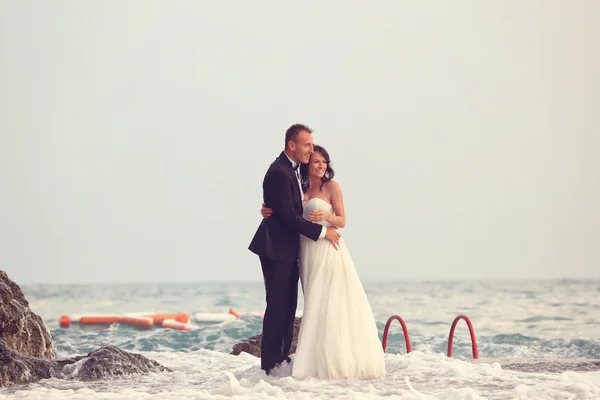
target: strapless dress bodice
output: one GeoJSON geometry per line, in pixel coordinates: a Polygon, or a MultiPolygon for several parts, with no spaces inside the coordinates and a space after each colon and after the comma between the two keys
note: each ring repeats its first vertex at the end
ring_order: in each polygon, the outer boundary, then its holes
{"type": "MultiPolygon", "coordinates": [[[[328,213],[333,214],[333,206],[328,202],[319,198],[315,197],[303,202],[303,218],[308,220],[308,215],[314,210],[320,210],[328,213]]],[[[322,225],[328,227],[332,225],[328,222],[324,220],[323,221],[317,222],[313,221],[314,223],[322,225]]]]}

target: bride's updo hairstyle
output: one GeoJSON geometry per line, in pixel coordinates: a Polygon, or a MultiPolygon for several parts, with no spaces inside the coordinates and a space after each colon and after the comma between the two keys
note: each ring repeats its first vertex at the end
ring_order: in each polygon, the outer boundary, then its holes
{"type": "MultiPolygon", "coordinates": [[[[321,179],[320,191],[322,191],[323,185],[332,180],[335,174],[334,170],[331,165],[330,157],[327,151],[323,147],[318,145],[314,145],[314,153],[319,153],[325,160],[327,164],[327,168],[324,175],[321,179]]],[[[300,167],[301,179],[301,183],[303,191],[305,192],[308,190],[309,182],[309,164],[301,164],[300,167]]]]}

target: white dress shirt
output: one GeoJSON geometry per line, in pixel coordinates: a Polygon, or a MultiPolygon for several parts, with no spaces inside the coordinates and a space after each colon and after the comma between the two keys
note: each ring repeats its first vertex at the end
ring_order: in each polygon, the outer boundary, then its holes
{"type": "MultiPolygon", "coordinates": [[[[302,203],[304,198],[304,193],[302,189],[300,177],[299,167],[297,170],[296,167],[299,164],[294,161],[285,153],[284,153],[288,159],[291,163],[293,168],[295,169],[295,173],[298,183],[301,200],[302,203]]],[[[324,238],[326,233],[327,228],[323,225],[319,238],[324,238]]]]}

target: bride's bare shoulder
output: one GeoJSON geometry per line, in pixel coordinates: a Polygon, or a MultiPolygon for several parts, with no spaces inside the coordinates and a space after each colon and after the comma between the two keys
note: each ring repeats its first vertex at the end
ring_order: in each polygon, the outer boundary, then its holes
{"type": "Polygon", "coordinates": [[[324,185],[327,191],[331,192],[332,193],[336,193],[341,192],[341,187],[337,181],[331,180],[324,185]]]}

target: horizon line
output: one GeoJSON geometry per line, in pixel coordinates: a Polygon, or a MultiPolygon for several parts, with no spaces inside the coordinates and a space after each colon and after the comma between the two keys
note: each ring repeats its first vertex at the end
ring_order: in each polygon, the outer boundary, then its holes
{"type": "MultiPolygon", "coordinates": [[[[199,284],[201,285],[240,284],[264,284],[263,280],[258,279],[256,280],[209,280],[199,281],[195,280],[189,281],[122,281],[111,282],[109,281],[89,282],[33,282],[19,283],[13,280],[13,282],[26,286],[42,285],[71,286],[106,285],[187,285],[199,284]]],[[[361,279],[361,283],[397,283],[410,282],[414,283],[455,282],[504,282],[527,281],[550,282],[563,282],[600,281],[600,277],[590,277],[548,278],[524,277],[522,278],[473,278],[463,279],[457,278],[433,279],[361,279]]]]}

